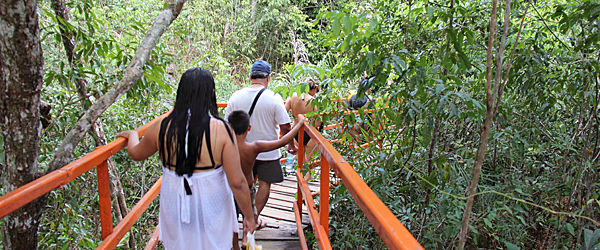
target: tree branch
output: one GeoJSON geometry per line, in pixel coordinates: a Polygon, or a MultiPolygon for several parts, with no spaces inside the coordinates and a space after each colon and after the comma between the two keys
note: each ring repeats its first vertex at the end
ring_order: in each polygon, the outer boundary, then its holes
{"type": "Polygon", "coordinates": [[[121,80],[105,94],[96,101],[78,121],[64,139],[55,154],[55,156],[48,165],[47,173],[55,170],[65,165],[69,162],[73,151],[100,115],[106,110],[125,93],[130,90],[143,74],[143,67],[149,59],[152,50],[156,45],[162,35],[179,14],[186,0],[172,0],[166,9],[162,11],[140,44],[136,52],[128,66],[121,80]]]}
{"type": "Polygon", "coordinates": [[[539,16],[542,21],[544,25],[548,30],[554,37],[557,40],[565,47],[570,51],[572,52],[572,49],[566,45],[563,41],[559,39],[557,35],[550,29],[545,20],[539,12],[535,6],[535,4],[533,5],[534,9],[539,16]]]}
{"type": "Polygon", "coordinates": [[[516,38],[512,48],[511,55],[508,62],[507,70],[504,77],[501,88],[500,88],[494,109],[494,118],[497,114],[498,108],[499,107],[502,94],[509,76],[517,45],[519,41],[520,36],[526,15],[531,4],[531,1],[529,1],[527,6],[524,12],[516,38]]]}
{"type": "MultiPolygon", "coordinates": [[[[486,100],[489,102],[491,101],[492,103],[500,98],[497,98],[500,87],[502,76],[503,61],[504,53],[506,46],[506,39],[507,39],[510,22],[510,13],[511,11],[510,0],[507,0],[506,2],[504,20],[503,29],[503,33],[499,49],[497,56],[496,67],[496,72],[495,76],[494,85],[493,96],[491,100],[486,100]]],[[[495,107],[492,107],[494,115],[496,112],[495,107]]]]}

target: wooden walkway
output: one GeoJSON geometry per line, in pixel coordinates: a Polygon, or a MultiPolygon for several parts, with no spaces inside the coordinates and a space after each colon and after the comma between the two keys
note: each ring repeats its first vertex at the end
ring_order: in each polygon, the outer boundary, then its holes
{"type": "MultiPolygon", "coordinates": [[[[293,203],[296,199],[297,180],[295,175],[288,175],[282,183],[272,184],[271,187],[270,197],[259,218],[267,223],[266,227],[256,231],[255,236],[258,245],[262,245],[264,249],[288,249],[292,250],[301,249],[299,241],[293,208],[293,203]]],[[[303,205],[302,223],[304,228],[308,227],[310,223],[307,211],[306,205],[303,205]]],[[[319,182],[309,182],[309,189],[314,192],[319,190],[319,182]]],[[[240,228],[240,232],[243,232],[241,215],[238,219],[240,228]]],[[[240,246],[241,244],[241,233],[240,236],[240,246]]]]}

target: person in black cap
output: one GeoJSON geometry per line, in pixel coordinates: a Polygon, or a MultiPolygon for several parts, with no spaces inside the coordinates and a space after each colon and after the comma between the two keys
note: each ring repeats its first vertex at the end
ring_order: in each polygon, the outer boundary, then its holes
{"type": "MultiPolygon", "coordinates": [[[[248,142],[253,142],[259,140],[270,141],[279,140],[279,135],[283,136],[291,130],[290,118],[285,108],[282,97],[272,91],[267,89],[270,79],[271,69],[269,63],[263,60],[258,60],[253,64],[250,76],[251,85],[235,92],[229,99],[227,107],[225,110],[225,117],[228,117],[233,111],[240,110],[247,112],[250,117],[250,125],[253,127],[246,137],[248,142]]],[[[269,197],[271,183],[278,183],[283,181],[283,174],[280,162],[281,154],[278,148],[271,151],[260,153],[256,159],[253,170],[253,174],[258,180],[259,185],[256,193],[255,200],[257,214],[259,215],[266,204],[269,197]]],[[[288,150],[295,152],[297,150],[293,142],[288,143],[288,150]]],[[[257,221],[259,228],[266,226],[259,218],[257,221]]]]}
{"type": "MultiPolygon", "coordinates": [[[[347,105],[350,110],[357,110],[368,104],[372,99],[369,95],[371,91],[371,87],[372,83],[376,76],[371,76],[360,81],[356,93],[349,97],[347,105]],[[358,94],[361,90],[365,92],[362,98],[358,98],[358,94]]],[[[355,124],[354,127],[355,134],[357,135],[361,134],[361,128],[367,132],[372,119],[372,114],[365,114],[364,122],[355,124]]],[[[374,88],[373,91],[377,91],[377,88],[374,88]]]]}

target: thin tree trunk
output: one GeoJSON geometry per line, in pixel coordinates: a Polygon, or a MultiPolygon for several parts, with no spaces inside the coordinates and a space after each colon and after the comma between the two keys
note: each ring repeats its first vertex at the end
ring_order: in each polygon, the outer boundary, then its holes
{"type": "Polygon", "coordinates": [[[140,79],[143,74],[143,67],[149,59],[152,50],[155,46],[162,35],[177,17],[183,7],[185,0],[172,0],[166,9],[162,11],[140,44],[126,70],[122,78],[114,87],[110,89],[92,105],[82,117],[77,122],[64,139],[58,149],[55,153],[55,157],[49,162],[47,172],[53,171],[67,164],[70,160],[73,151],[100,115],[107,109],[125,93],[132,88],[135,83],[140,79]]]}
{"type": "Polygon", "coordinates": [[[474,202],[474,197],[477,187],[479,178],[481,174],[481,169],[484,159],[490,132],[496,111],[495,104],[498,97],[499,100],[498,92],[500,88],[500,81],[502,73],[502,62],[510,21],[510,12],[511,0],[506,1],[503,29],[503,34],[499,50],[497,55],[496,74],[493,90],[492,89],[492,51],[494,44],[496,27],[497,1],[493,0],[492,13],[490,25],[490,31],[488,43],[486,71],[486,116],[482,130],[480,142],[478,149],[474,169],[473,167],[471,182],[468,189],[468,196],[467,203],[464,211],[459,239],[458,250],[464,249],[467,237],[470,213],[474,202]]]}
{"type": "MultiPolygon", "coordinates": [[[[5,159],[0,170],[2,174],[0,182],[2,187],[2,194],[11,191],[32,181],[38,177],[38,166],[37,162],[41,132],[41,127],[39,111],[41,89],[43,82],[43,58],[39,36],[39,30],[37,8],[37,1],[33,0],[17,1],[0,1],[0,78],[0,128],[4,142],[5,159]]],[[[4,217],[1,232],[4,249],[37,249],[37,231],[40,221],[43,203],[43,199],[37,199],[16,211],[4,217]]]]}

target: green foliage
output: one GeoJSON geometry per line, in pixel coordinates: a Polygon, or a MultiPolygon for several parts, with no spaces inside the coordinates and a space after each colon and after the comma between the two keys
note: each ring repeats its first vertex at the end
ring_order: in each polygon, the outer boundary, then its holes
{"type": "MultiPolygon", "coordinates": [[[[216,79],[218,101],[226,101],[234,91],[246,85],[252,60],[267,59],[275,69],[270,87],[285,97],[308,91],[304,79],[308,76],[320,79],[323,88],[313,103],[322,113],[325,124],[343,123],[339,129],[326,131],[325,137],[341,140],[335,145],[371,188],[426,249],[449,249],[457,244],[464,205],[463,196],[470,180],[486,108],[485,95],[486,53],[491,9],[489,2],[442,0],[437,2],[384,0],[323,2],[309,0],[214,1],[189,1],[153,51],[141,80],[100,118],[108,138],[120,131],[140,126],[172,107],[179,77],[189,67],[207,67],[216,79]],[[380,88],[367,95],[377,98],[354,114],[342,113],[349,103],[332,101],[347,98],[360,80],[369,76],[376,76],[369,86],[380,88]],[[291,40],[296,36],[306,46],[311,63],[296,65],[291,40]],[[370,148],[357,150],[351,145],[371,142],[370,148]],[[368,119],[364,110],[382,107],[368,119]],[[350,132],[356,123],[364,124],[356,134],[350,132]]],[[[598,180],[599,144],[599,61],[600,5],[595,2],[532,2],[527,12],[528,1],[513,2],[504,66],[505,70],[514,47],[515,53],[491,133],[478,192],[492,191],[504,194],[485,193],[477,196],[472,214],[467,249],[598,248],[599,229],[582,215],[598,221],[600,186],[598,180]],[[518,43],[516,39],[522,19],[524,23],[518,43]],[[542,208],[569,214],[553,214],[542,208]]],[[[43,99],[52,104],[52,125],[43,131],[39,164],[45,167],[63,137],[85,111],[77,93],[78,80],[85,79],[93,102],[119,80],[143,36],[164,5],[164,1],[68,1],[70,19],[68,23],[56,18],[48,0],[39,3],[42,44],[45,56],[43,99]],[[75,61],[72,68],[65,56],[60,34],[60,23],[73,33],[75,61]]],[[[100,235],[95,171],[91,171],[65,187],[52,191],[40,229],[40,247],[49,249],[94,248],[100,243],[100,235]]],[[[335,249],[385,249],[385,245],[341,183],[333,188],[331,203],[331,241],[335,249]]],[[[162,172],[156,158],[140,163],[131,162],[124,151],[113,156],[130,207],[138,201],[162,172]]],[[[145,242],[157,223],[158,204],[156,200],[133,229],[133,236],[139,245],[145,242]]],[[[77,158],[94,150],[94,138],[85,138],[72,157],[77,158]]],[[[497,39],[505,27],[499,22],[497,39]]],[[[361,97],[368,88],[357,89],[361,97]]]]}
{"type": "MultiPolygon", "coordinates": [[[[468,185],[479,141],[479,134],[485,112],[485,68],[490,8],[488,3],[451,1],[427,2],[376,1],[372,3],[360,2],[361,10],[351,7],[338,11],[319,13],[318,20],[328,23],[328,32],[321,34],[323,44],[339,55],[322,69],[331,71],[330,82],[351,82],[368,75],[378,75],[372,83],[381,89],[370,95],[380,99],[364,109],[384,106],[385,99],[390,108],[374,113],[372,125],[359,136],[348,133],[339,134],[342,140],[339,146],[346,149],[344,157],[350,161],[367,183],[426,249],[443,249],[455,247],[460,229],[464,202],[461,198],[468,185]],[[366,150],[355,150],[345,145],[375,136],[379,141],[366,150]]],[[[598,18],[597,3],[563,4],[551,1],[534,3],[526,14],[527,2],[514,2],[512,8],[512,17],[504,65],[505,70],[513,46],[515,53],[512,67],[492,130],[478,190],[501,192],[508,197],[489,194],[478,195],[471,215],[470,236],[467,248],[572,248],[583,245],[582,231],[595,224],[582,216],[598,221],[598,133],[599,129],[598,110],[598,18]],[[518,198],[554,211],[569,212],[568,216],[556,216],[538,207],[533,207],[510,197],[518,198]],[[524,24],[519,42],[515,43],[521,17],[524,24]]],[[[375,233],[352,237],[357,232],[373,231],[369,224],[357,224],[360,209],[347,204],[352,199],[341,185],[334,193],[336,199],[332,201],[332,242],[337,249],[352,245],[356,248],[377,249],[381,246],[375,233]]],[[[342,122],[347,132],[354,122],[363,120],[364,115],[342,115],[336,106],[328,104],[328,97],[318,99],[319,111],[330,111],[333,122],[342,122]]],[[[498,38],[504,28],[499,22],[498,38]]],[[[333,93],[345,91],[334,86],[333,93]]],[[[504,13],[502,4],[498,13],[504,13]]]]}

